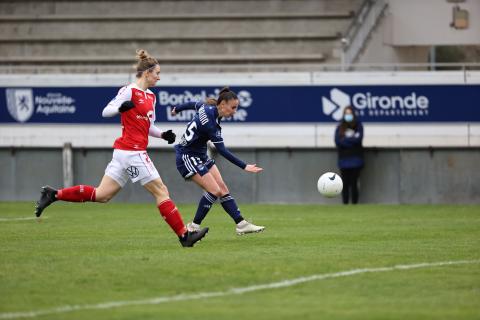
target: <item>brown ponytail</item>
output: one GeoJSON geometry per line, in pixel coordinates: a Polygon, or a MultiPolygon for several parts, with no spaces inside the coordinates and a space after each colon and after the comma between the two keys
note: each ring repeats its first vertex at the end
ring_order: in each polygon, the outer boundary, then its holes
{"type": "Polygon", "coordinates": [[[138,60],[137,65],[133,67],[136,69],[136,77],[139,78],[142,76],[143,72],[152,69],[157,65],[159,64],[157,60],[149,54],[146,50],[142,49],[138,49],[136,52],[136,59],[138,60]]]}
{"type": "Polygon", "coordinates": [[[214,98],[209,97],[209,98],[206,99],[205,102],[207,105],[212,105],[216,106],[217,104],[217,100],[214,98]]]}

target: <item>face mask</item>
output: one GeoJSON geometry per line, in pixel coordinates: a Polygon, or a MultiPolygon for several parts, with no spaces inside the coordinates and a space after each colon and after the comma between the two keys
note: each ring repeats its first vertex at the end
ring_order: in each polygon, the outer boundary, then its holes
{"type": "Polygon", "coordinates": [[[353,115],[354,114],[348,114],[344,115],[344,120],[347,122],[352,122],[354,118],[353,115]]]}

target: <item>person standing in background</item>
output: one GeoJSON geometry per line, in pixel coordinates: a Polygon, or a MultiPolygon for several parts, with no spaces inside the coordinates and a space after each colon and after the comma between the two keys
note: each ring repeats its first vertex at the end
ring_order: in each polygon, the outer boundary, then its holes
{"type": "Polygon", "coordinates": [[[345,108],[342,119],[336,128],[335,133],[335,142],[338,153],[338,164],[343,182],[342,199],[344,204],[348,204],[351,196],[351,203],[357,204],[359,197],[358,182],[361,170],[364,166],[363,149],[362,143],[363,137],[363,126],[357,117],[352,107],[350,106],[345,108]]]}

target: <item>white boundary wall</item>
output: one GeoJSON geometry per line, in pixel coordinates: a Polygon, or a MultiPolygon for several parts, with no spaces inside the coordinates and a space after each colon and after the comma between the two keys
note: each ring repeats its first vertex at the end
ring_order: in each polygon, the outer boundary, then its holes
{"type": "MultiPolygon", "coordinates": [[[[354,72],[350,73],[322,72],[276,73],[231,73],[209,74],[170,74],[162,75],[158,86],[205,85],[221,86],[290,85],[374,85],[403,84],[407,85],[444,84],[480,84],[480,71],[436,71],[434,72],[354,72]]],[[[365,131],[364,146],[371,147],[480,147],[480,122],[462,123],[406,123],[364,123],[365,131]]],[[[0,147],[61,147],[68,142],[74,147],[97,148],[111,147],[115,138],[120,135],[120,125],[114,124],[70,124],[0,124],[0,147]]],[[[334,147],[333,136],[335,124],[304,123],[260,124],[230,124],[224,124],[223,135],[229,147],[268,148],[325,148],[334,147]]],[[[93,75],[79,74],[63,74],[59,75],[0,75],[0,86],[46,87],[51,86],[116,86],[120,87],[132,81],[134,75],[104,74],[93,75]]],[[[162,129],[172,128],[178,135],[182,135],[185,125],[186,124],[159,124],[162,129]]],[[[150,147],[167,148],[171,147],[156,139],[151,139],[150,147]]]]}

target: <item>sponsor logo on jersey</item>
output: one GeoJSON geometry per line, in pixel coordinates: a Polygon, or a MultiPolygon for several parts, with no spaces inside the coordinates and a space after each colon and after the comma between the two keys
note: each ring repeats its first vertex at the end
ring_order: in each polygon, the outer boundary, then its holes
{"type": "Polygon", "coordinates": [[[26,122],[35,114],[43,114],[46,116],[57,114],[74,114],[76,111],[75,100],[71,97],[58,92],[49,92],[44,95],[36,95],[33,89],[29,88],[7,88],[6,93],[7,107],[10,114],[17,122],[26,122]]]}
{"type": "Polygon", "coordinates": [[[153,111],[151,110],[149,111],[148,111],[146,116],[140,115],[142,114],[137,114],[135,119],[142,120],[150,121],[150,120],[153,116],[153,111]]]}
{"type": "Polygon", "coordinates": [[[368,91],[366,92],[357,92],[350,95],[334,87],[330,92],[330,98],[322,97],[322,110],[325,115],[331,116],[334,120],[338,121],[342,118],[344,110],[347,106],[352,106],[357,112],[359,116],[367,115],[372,117],[385,116],[428,116],[429,110],[429,100],[426,96],[420,95],[416,92],[411,92],[410,94],[403,96],[398,95],[394,96],[377,96],[368,91]]]}

